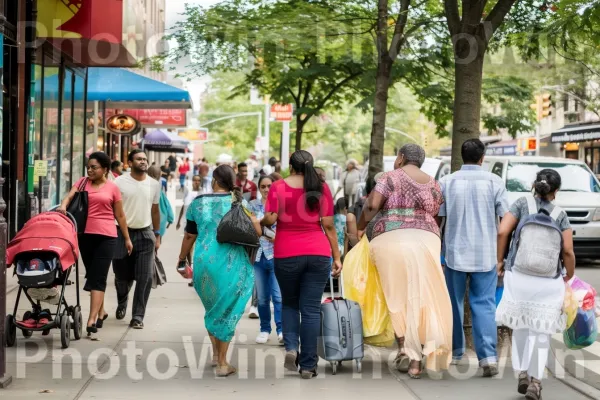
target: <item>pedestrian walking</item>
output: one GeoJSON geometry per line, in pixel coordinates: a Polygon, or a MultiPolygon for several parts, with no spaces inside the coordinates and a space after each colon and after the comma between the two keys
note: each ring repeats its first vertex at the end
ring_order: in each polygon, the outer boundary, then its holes
{"type": "Polygon", "coordinates": [[[243,196],[246,201],[251,201],[257,199],[257,188],[256,184],[249,179],[248,174],[248,166],[244,163],[240,163],[237,167],[238,169],[236,185],[242,189],[243,196]]]}
{"type": "Polygon", "coordinates": [[[114,178],[117,178],[123,174],[123,163],[117,160],[116,160],[111,163],[111,172],[114,178]]]}
{"type": "Polygon", "coordinates": [[[185,191],[185,185],[187,177],[187,173],[188,173],[190,169],[189,162],[189,158],[186,158],[179,167],[178,171],[179,173],[180,187],[183,192],[185,191]]]}
{"type": "Polygon", "coordinates": [[[352,159],[347,162],[346,171],[342,174],[341,179],[342,185],[338,189],[336,194],[343,190],[344,196],[346,203],[347,207],[352,208],[357,199],[358,187],[360,180],[360,173],[358,169],[358,162],[352,159]]]}
{"type": "Polygon", "coordinates": [[[461,152],[464,165],[460,170],[441,179],[440,183],[445,201],[440,210],[439,217],[446,217],[444,243],[446,268],[444,270],[452,304],[454,322],[453,343],[453,363],[458,363],[462,358],[466,350],[463,326],[464,312],[464,299],[469,281],[469,301],[472,313],[474,342],[479,364],[483,369],[483,377],[491,377],[498,374],[497,355],[497,328],[495,320],[496,305],[495,296],[498,280],[496,268],[496,259],[498,219],[503,217],[508,210],[508,201],[504,182],[500,177],[482,169],[486,146],[478,139],[464,141],[461,152]]]}
{"type": "Polygon", "coordinates": [[[131,253],[133,246],[130,239],[120,191],[116,184],[107,179],[111,172],[111,161],[108,155],[102,152],[94,152],[88,157],[87,172],[87,177],[80,178],[73,186],[57,210],[65,214],[68,206],[78,191],[82,190],[88,192],[88,201],[87,220],[84,233],[78,235],[78,242],[82,260],[86,270],[84,290],[90,292],[90,310],[87,325],[88,334],[97,333],[97,329],[101,328],[108,315],[105,310],[104,301],[108,274],[113,258],[117,235],[115,220],[116,219],[124,239],[124,243],[127,253],[131,253]]]}
{"type": "Polygon", "coordinates": [[[160,167],[161,174],[160,181],[162,188],[164,192],[167,192],[167,185],[170,180],[171,171],[169,166],[170,162],[167,158],[164,165],[160,167]]]}
{"type": "MultiPolygon", "coordinates": [[[[260,240],[260,247],[257,253],[254,266],[255,278],[255,288],[257,295],[257,309],[260,320],[260,332],[256,339],[257,343],[262,344],[267,343],[272,330],[271,321],[271,309],[270,304],[273,303],[274,313],[274,319],[278,341],[283,345],[282,316],[282,301],[280,288],[276,278],[274,266],[274,242],[276,229],[274,225],[270,229],[264,228],[260,240]]],[[[265,213],[265,206],[268,194],[273,182],[271,178],[267,176],[263,176],[258,180],[258,185],[262,198],[250,202],[250,209],[259,220],[263,218],[265,213]]]]}
{"type": "Polygon", "coordinates": [[[341,273],[342,267],[333,217],[333,199],[328,186],[321,181],[315,170],[313,157],[310,153],[301,150],[295,152],[290,159],[290,176],[280,181],[274,182],[269,192],[265,208],[265,215],[261,222],[263,226],[270,227],[277,223],[277,232],[274,245],[275,272],[282,294],[283,309],[282,313],[283,335],[286,352],[284,368],[293,371],[299,370],[303,379],[310,379],[317,376],[317,342],[320,330],[320,308],[323,291],[331,273],[336,277],[341,273]],[[332,269],[331,256],[334,260],[332,269]]]}
{"type": "MultiPolygon", "coordinates": [[[[159,236],[163,238],[169,226],[173,223],[175,219],[175,215],[171,204],[169,200],[165,191],[161,191],[159,204],[160,216],[160,223],[159,236]]],[[[153,166],[148,169],[148,175],[159,182],[163,180],[161,172],[162,166],[160,170],[157,166],[153,166]]]]}
{"type": "MultiPolygon", "coordinates": [[[[213,348],[212,366],[217,367],[217,376],[224,377],[235,373],[237,369],[227,362],[227,352],[236,328],[251,294],[254,282],[253,266],[244,247],[227,243],[218,243],[217,238],[217,228],[226,213],[231,210],[232,200],[242,201],[241,191],[235,185],[235,173],[229,165],[221,165],[213,172],[213,194],[200,195],[191,203],[186,215],[187,222],[178,262],[185,262],[194,246],[203,250],[194,253],[193,272],[194,286],[205,308],[204,320],[213,348]]],[[[257,219],[252,217],[256,231],[260,235],[261,229],[257,219]]]]}
{"type": "Polygon", "coordinates": [[[341,198],[336,201],[334,212],[334,222],[336,230],[337,236],[337,240],[340,253],[343,259],[347,245],[347,216],[348,212],[345,199],[341,198]]]}
{"type": "Polygon", "coordinates": [[[400,149],[396,163],[398,168],[381,176],[363,208],[358,225],[359,231],[364,231],[369,223],[372,227],[371,253],[381,279],[382,287],[399,347],[396,363],[397,368],[414,379],[419,379],[422,373],[422,358],[427,357],[427,369],[437,371],[448,368],[451,360],[452,325],[451,305],[440,262],[441,241],[439,228],[435,220],[443,200],[441,189],[436,181],[420,169],[425,159],[425,151],[417,144],[407,144],[400,149]],[[377,215],[378,220],[370,224],[377,215]]]}
{"type": "MultiPolygon", "coordinates": [[[[575,257],[573,249],[573,231],[566,213],[552,204],[561,186],[561,176],[554,170],[546,169],[537,173],[534,185],[535,198],[529,194],[516,201],[502,220],[498,236],[497,263],[498,275],[504,277],[504,292],[496,314],[496,322],[513,329],[512,342],[512,361],[514,370],[519,371],[518,384],[518,392],[530,400],[541,400],[542,382],[550,350],[551,335],[563,332],[566,327],[566,317],[563,311],[565,291],[565,282],[571,279],[575,272],[575,257]],[[517,246],[513,243],[506,261],[504,259],[512,235],[521,221],[536,212],[544,212],[552,218],[561,232],[558,241],[562,238],[562,249],[558,243],[555,249],[546,249],[541,256],[550,267],[552,276],[537,276],[521,269],[522,265],[518,263],[517,246]],[[566,274],[564,278],[557,268],[552,268],[550,253],[559,252],[566,274]]],[[[524,248],[518,250],[520,256],[523,250],[530,260],[535,259],[539,247],[523,244],[524,248]]]]}
{"type": "MultiPolygon", "coordinates": [[[[148,161],[145,153],[138,148],[129,152],[128,163],[131,169],[131,174],[119,177],[115,182],[120,190],[123,200],[123,205],[130,237],[133,244],[133,250],[129,255],[125,252],[122,244],[117,243],[113,265],[118,302],[116,317],[119,321],[125,318],[128,302],[129,293],[135,280],[136,286],[134,294],[130,326],[135,329],[144,329],[143,321],[152,286],[152,276],[155,254],[160,246],[160,211],[159,207],[161,190],[158,182],[147,175],[148,167],[148,161]]],[[[124,240],[120,234],[119,241],[124,240]]]]}

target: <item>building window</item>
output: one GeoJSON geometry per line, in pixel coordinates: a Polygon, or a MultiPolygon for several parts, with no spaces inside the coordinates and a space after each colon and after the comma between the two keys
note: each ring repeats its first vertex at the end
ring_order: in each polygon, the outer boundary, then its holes
{"type": "Polygon", "coordinates": [[[48,162],[47,175],[43,180],[42,197],[42,210],[45,211],[58,204],[58,167],[59,117],[59,107],[60,95],[59,86],[60,80],[59,67],[44,67],[44,84],[43,103],[42,110],[43,114],[42,119],[43,123],[42,128],[42,159],[48,162]]]}

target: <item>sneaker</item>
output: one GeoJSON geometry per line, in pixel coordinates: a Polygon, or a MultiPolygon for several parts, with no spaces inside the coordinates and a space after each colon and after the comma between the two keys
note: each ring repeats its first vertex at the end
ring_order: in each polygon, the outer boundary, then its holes
{"type": "Polygon", "coordinates": [[[522,394],[523,395],[527,394],[527,391],[530,384],[530,379],[526,370],[519,373],[518,383],[518,387],[517,389],[518,393],[522,394]]]}
{"type": "Polygon", "coordinates": [[[316,370],[308,371],[303,370],[302,372],[301,370],[301,378],[304,379],[309,380],[313,378],[318,376],[318,374],[316,370]]]}
{"type": "Polygon", "coordinates": [[[298,372],[298,355],[297,351],[292,350],[286,352],[284,366],[288,371],[298,372]]]}
{"type": "Polygon", "coordinates": [[[268,342],[269,338],[269,333],[267,332],[260,332],[256,339],[256,343],[261,344],[265,344],[268,342]]]}
{"type": "Polygon", "coordinates": [[[455,359],[453,358],[450,364],[451,365],[456,366],[460,364],[461,360],[462,359],[455,359]]]}
{"type": "Polygon", "coordinates": [[[249,314],[250,315],[248,315],[250,319],[257,319],[259,318],[258,311],[257,307],[252,306],[250,309],[249,314]]]}
{"type": "Polygon", "coordinates": [[[138,329],[139,330],[144,329],[144,325],[142,321],[140,321],[133,319],[130,323],[130,327],[134,329],[138,329]]]}
{"type": "Polygon", "coordinates": [[[284,334],[280,333],[278,335],[278,341],[280,345],[284,345],[284,342],[283,335],[284,334]]]}
{"type": "Polygon", "coordinates": [[[488,377],[493,377],[499,374],[498,365],[496,364],[490,364],[487,366],[483,367],[483,377],[490,378],[488,377]]]}

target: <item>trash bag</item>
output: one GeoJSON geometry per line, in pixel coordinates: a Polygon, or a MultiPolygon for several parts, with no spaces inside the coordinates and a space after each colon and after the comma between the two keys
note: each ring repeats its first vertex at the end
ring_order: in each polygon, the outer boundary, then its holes
{"type": "Polygon", "coordinates": [[[259,237],[256,232],[250,217],[252,214],[239,202],[233,202],[231,209],[222,219],[217,229],[217,241],[220,243],[226,243],[239,245],[254,248],[259,248],[259,237]]]}
{"type": "Polygon", "coordinates": [[[368,239],[365,235],[361,241],[345,256],[343,277],[346,298],[357,302],[361,306],[363,321],[363,334],[366,344],[390,346],[394,340],[394,334],[387,306],[376,267],[371,259],[368,239]],[[390,344],[390,336],[392,341],[390,344]]]}
{"type": "Polygon", "coordinates": [[[590,346],[596,341],[598,334],[598,330],[596,318],[596,306],[595,302],[596,292],[593,287],[580,279],[575,275],[567,284],[565,296],[565,301],[563,309],[567,316],[567,325],[566,329],[563,333],[563,339],[567,348],[575,350],[584,348],[590,346]]]}

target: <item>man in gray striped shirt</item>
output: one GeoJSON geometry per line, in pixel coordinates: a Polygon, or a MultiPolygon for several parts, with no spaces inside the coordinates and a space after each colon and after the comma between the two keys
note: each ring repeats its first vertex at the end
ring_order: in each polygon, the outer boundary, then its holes
{"type": "Polygon", "coordinates": [[[469,276],[469,297],[473,320],[473,333],[476,352],[485,377],[490,377],[498,374],[497,359],[497,338],[495,316],[496,309],[495,296],[497,281],[496,261],[498,218],[502,218],[509,208],[504,182],[501,178],[489,172],[485,171],[481,167],[485,153],[485,146],[478,138],[464,142],[461,151],[464,165],[461,170],[442,178],[440,182],[445,201],[438,215],[446,218],[444,238],[444,254],[446,261],[445,275],[453,309],[453,363],[457,364],[465,353],[465,340],[463,328],[464,310],[464,303],[467,281],[469,276]]]}

